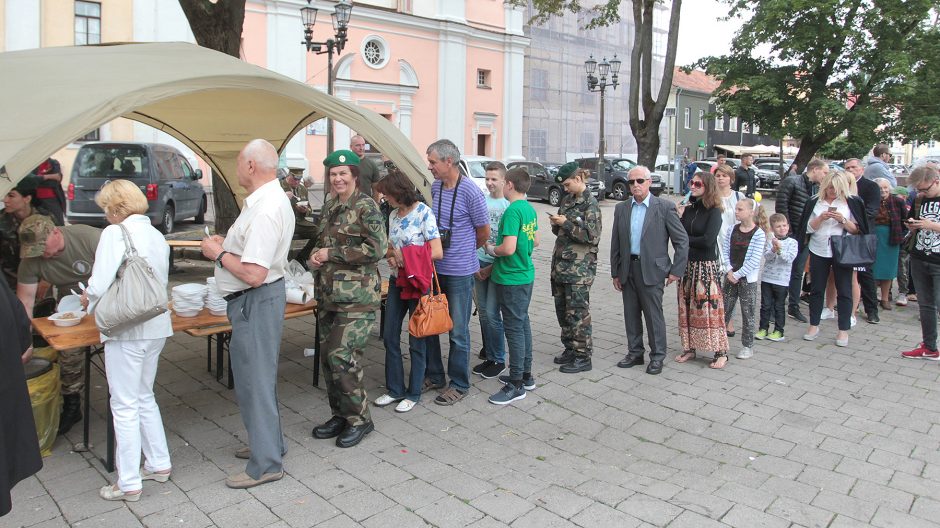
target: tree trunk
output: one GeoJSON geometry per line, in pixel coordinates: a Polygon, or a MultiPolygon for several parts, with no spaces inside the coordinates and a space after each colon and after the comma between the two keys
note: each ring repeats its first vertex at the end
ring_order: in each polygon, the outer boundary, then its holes
{"type": "MultiPolygon", "coordinates": [[[[179,0],[180,5],[188,21],[197,43],[201,46],[239,58],[246,0],[218,0],[214,3],[210,0],[179,0]]],[[[215,231],[224,235],[234,222],[240,211],[232,190],[217,171],[212,170],[213,201],[215,214],[215,231]]]]}

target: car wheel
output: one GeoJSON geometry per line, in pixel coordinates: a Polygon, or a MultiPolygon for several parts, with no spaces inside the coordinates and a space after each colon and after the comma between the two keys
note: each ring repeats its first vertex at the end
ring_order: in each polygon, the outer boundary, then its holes
{"type": "Polygon", "coordinates": [[[554,187],[549,190],[548,197],[548,202],[551,206],[556,207],[558,206],[561,200],[561,192],[559,188],[554,187]]]}
{"type": "Polygon", "coordinates": [[[165,206],[162,216],[160,224],[158,228],[161,233],[166,234],[171,233],[175,225],[175,209],[171,202],[165,206]]]}
{"type": "Polygon", "coordinates": [[[205,224],[205,214],[207,210],[207,199],[204,195],[201,201],[200,209],[194,219],[195,223],[200,224],[205,224]]]}
{"type": "Polygon", "coordinates": [[[612,189],[610,196],[616,200],[621,201],[626,199],[628,192],[626,184],[624,182],[618,181],[613,184],[612,189]]]}

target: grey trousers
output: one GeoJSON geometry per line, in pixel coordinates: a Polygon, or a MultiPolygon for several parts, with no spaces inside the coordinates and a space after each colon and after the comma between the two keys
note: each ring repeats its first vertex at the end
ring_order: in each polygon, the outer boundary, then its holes
{"type": "Polygon", "coordinates": [[[664,361],[667,351],[667,339],[666,328],[662,305],[664,284],[649,286],[644,283],[639,260],[630,261],[629,273],[626,281],[622,286],[622,296],[624,311],[625,328],[628,341],[628,356],[632,358],[642,358],[646,352],[643,339],[643,322],[645,318],[650,346],[650,361],[664,361]]]}
{"type": "Polygon", "coordinates": [[[742,345],[749,348],[753,346],[760,295],[760,282],[747,283],[745,278],[741,278],[738,283],[734,284],[725,277],[723,281],[722,293],[725,312],[725,326],[729,323],[733,317],[736,304],[740,299],[742,316],[742,345]]]}
{"type": "Polygon", "coordinates": [[[267,473],[276,473],[282,471],[282,453],[287,452],[282,432],[277,399],[277,371],[286,300],[284,282],[278,281],[252,290],[230,301],[227,307],[227,314],[232,326],[229,350],[238,405],[247,431],[251,453],[245,472],[255,480],[267,473]]]}

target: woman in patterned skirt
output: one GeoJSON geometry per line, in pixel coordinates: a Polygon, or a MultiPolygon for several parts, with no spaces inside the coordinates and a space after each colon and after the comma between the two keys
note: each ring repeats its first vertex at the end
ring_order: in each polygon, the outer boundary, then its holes
{"type": "Polygon", "coordinates": [[[726,332],[721,285],[722,275],[720,268],[718,245],[718,235],[722,222],[722,201],[713,175],[706,172],[697,172],[690,181],[690,197],[688,202],[684,201],[677,205],[678,213],[689,237],[688,266],[678,292],[678,311],[679,329],[683,352],[675,360],[682,363],[695,358],[698,351],[715,353],[710,368],[721,369],[726,365],[729,346],[726,332]]]}

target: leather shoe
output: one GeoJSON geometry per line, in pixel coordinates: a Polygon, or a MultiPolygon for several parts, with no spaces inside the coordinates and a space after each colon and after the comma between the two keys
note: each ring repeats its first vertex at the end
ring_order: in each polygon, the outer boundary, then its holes
{"type": "Polygon", "coordinates": [[[560,354],[554,357],[554,363],[560,365],[564,365],[570,363],[575,360],[575,355],[573,351],[566,350],[560,354]]]}
{"type": "Polygon", "coordinates": [[[803,315],[798,307],[791,307],[788,311],[789,316],[803,323],[807,323],[808,319],[803,315]]]}
{"type": "Polygon", "coordinates": [[[647,367],[646,372],[647,374],[656,375],[660,374],[662,372],[663,364],[662,360],[652,360],[647,367]]]}
{"type": "Polygon", "coordinates": [[[333,416],[328,421],[321,425],[314,428],[312,432],[312,437],[319,439],[327,439],[339,436],[347,424],[347,421],[343,418],[337,416],[333,416]]]}
{"type": "Polygon", "coordinates": [[[575,373],[584,372],[592,370],[592,363],[590,357],[575,357],[570,363],[564,364],[559,369],[561,373],[575,373]]]}
{"type": "Polygon", "coordinates": [[[645,364],[645,360],[642,356],[634,357],[627,355],[625,358],[617,363],[617,366],[621,368],[630,368],[634,366],[643,365],[645,364]]]}
{"type": "Polygon", "coordinates": [[[871,324],[876,324],[880,323],[880,319],[878,313],[876,312],[873,312],[869,313],[867,318],[867,322],[871,324]]]}
{"type": "Polygon", "coordinates": [[[349,426],[345,428],[341,435],[337,437],[336,444],[338,447],[345,448],[352,447],[358,444],[366,435],[374,430],[374,425],[372,421],[371,421],[355,426],[349,426]]]}

